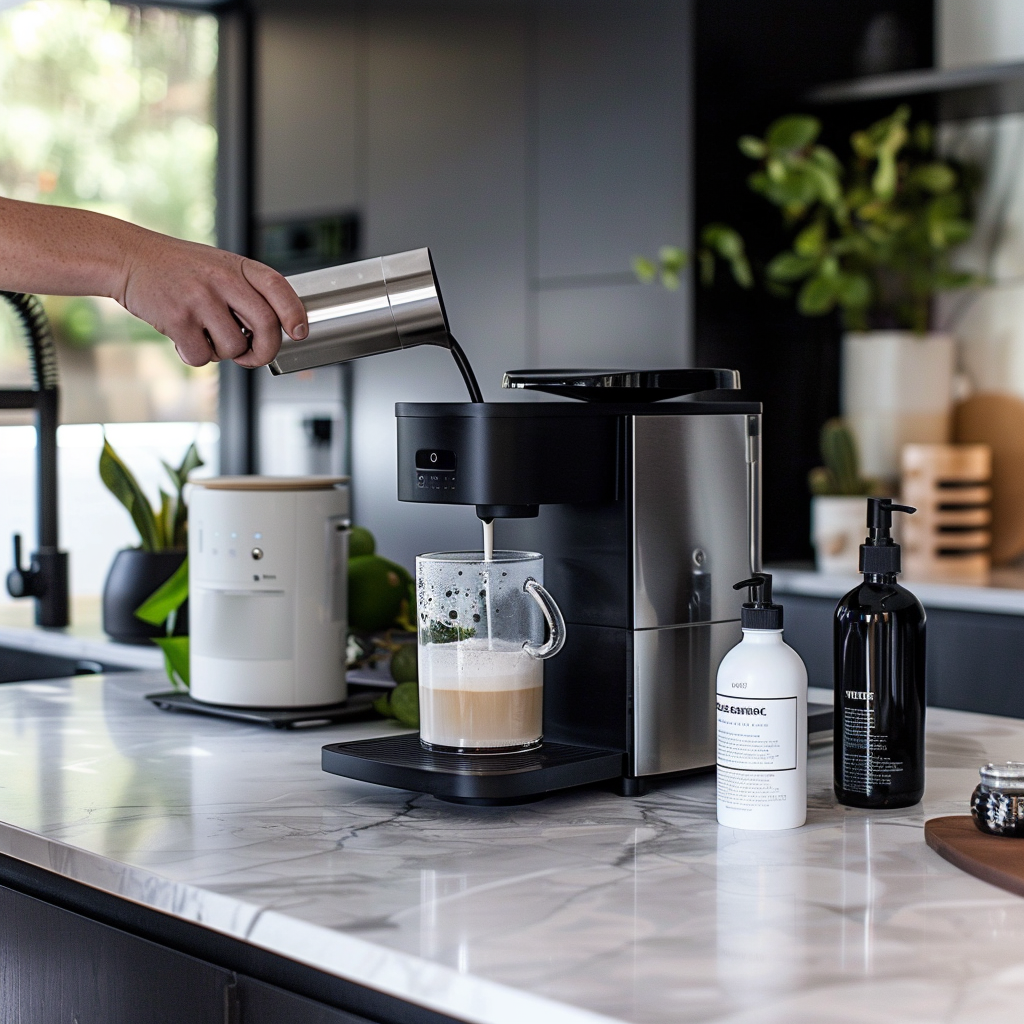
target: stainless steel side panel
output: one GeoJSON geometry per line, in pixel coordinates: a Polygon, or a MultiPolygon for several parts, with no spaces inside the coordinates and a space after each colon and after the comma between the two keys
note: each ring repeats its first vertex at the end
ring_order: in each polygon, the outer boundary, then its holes
{"type": "Polygon", "coordinates": [[[732,414],[722,415],[637,416],[632,418],[634,629],[737,619],[743,596],[732,589],[734,583],[749,576],[760,526],[750,521],[760,510],[749,489],[757,486],[758,477],[751,473],[749,431],[757,428],[760,417],[732,414]]]}
{"type": "Polygon", "coordinates": [[[639,631],[634,633],[634,774],[643,776],[708,767],[716,762],[715,683],[718,667],[723,657],[742,638],[739,621],[639,631]]]}

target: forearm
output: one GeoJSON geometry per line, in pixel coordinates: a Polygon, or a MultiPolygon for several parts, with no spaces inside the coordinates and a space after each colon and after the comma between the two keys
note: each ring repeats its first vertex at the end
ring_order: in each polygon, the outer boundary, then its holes
{"type": "Polygon", "coordinates": [[[0,290],[47,294],[109,296],[172,340],[185,363],[198,366],[215,359],[229,358],[248,368],[263,366],[275,357],[280,347],[282,326],[295,341],[306,337],[308,330],[305,308],[287,280],[271,268],[237,254],[164,235],[109,217],[85,211],[0,199],[0,290]]]}
{"type": "Polygon", "coordinates": [[[92,212],[18,201],[0,198],[0,290],[61,295],[93,295],[114,297],[123,302],[127,272],[132,256],[148,232],[124,221],[92,212]]]}

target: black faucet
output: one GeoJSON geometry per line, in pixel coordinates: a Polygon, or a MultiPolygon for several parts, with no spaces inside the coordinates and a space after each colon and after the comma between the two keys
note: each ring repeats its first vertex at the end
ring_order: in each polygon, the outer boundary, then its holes
{"type": "Polygon", "coordinates": [[[12,597],[32,597],[36,599],[35,622],[39,626],[62,627],[69,624],[68,554],[58,550],[57,436],[59,396],[56,350],[48,319],[38,297],[26,294],[0,291],[0,296],[11,305],[21,321],[30,349],[35,389],[0,389],[0,409],[35,409],[37,438],[37,551],[31,554],[28,567],[21,565],[21,534],[13,535],[14,568],[7,576],[7,590],[12,597]]]}

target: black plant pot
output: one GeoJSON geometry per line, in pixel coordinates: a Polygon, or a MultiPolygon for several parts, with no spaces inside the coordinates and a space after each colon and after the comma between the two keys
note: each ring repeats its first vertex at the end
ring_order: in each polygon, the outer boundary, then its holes
{"type": "MultiPolygon", "coordinates": [[[[133,613],[156,589],[170,578],[186,558],[185,551],[147,552],[140,549],[121,549],[114,558],[104,586],[102,610],[104,632],[115,641],[132,644],[152,644],[151,638],[165,635],[164,627],[150,625],[137,618],[133,613]]],[[[174,635],[188,635],[188,601],[178,611],[174,635]]]]}

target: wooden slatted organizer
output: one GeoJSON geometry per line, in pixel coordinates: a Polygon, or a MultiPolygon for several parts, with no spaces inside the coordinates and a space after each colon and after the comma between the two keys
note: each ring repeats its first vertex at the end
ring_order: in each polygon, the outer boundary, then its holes
{"type": "Polygon", "coordinates": [[[902,451],[902,501],[919,509],[916,515],[906,517],[902,522],[903,563],[909,578],[926,580],[986,582],[990,569],[992,498],[991,478],[992,452],[987,444],[908,444],[902,451]]]}
{"type": "Polygon", "coordinates": [[[1009,564],[1024,553],[1024,399],[1011,394],[979,393],[968,399],[956,408],[954,418],[954,440],[960,443],[984,443],[991,447],[993,454],[992,486],[993,492],[992,561],[995,566],[1009,564]]]}

